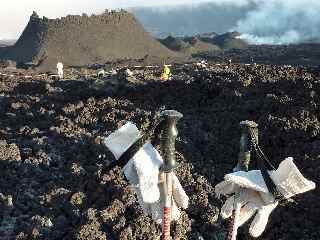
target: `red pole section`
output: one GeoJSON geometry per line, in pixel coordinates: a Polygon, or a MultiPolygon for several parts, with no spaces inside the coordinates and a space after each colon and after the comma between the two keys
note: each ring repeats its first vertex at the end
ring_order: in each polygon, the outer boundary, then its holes
{"type": "Polygon", "coordinates": [[[163,240],[170,240],[170,231],[171,221],[172,201],[172,174],[170,171],[169,173],[165,173],[165,186],[164,195],[165,193],[164,199],[163,218],[163,228],[162,226],[163,234],[163,240]]]}

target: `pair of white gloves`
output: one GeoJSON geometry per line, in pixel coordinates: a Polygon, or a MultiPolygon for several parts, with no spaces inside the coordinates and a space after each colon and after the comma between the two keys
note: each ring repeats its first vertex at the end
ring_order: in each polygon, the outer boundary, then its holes
{"type": "MultiPolygon", "coordinates": [[[[278,203],[269,191],[259,170],[254,170],[249,172],[239,171],[226,175],[223,182],[219,183],[215,188],[215,192],[218,196],[223,195],[228,196],[226,201],[221,210],[221,214],[223,218],[229,218],[232,214],[234,209],[238,211],[238,220],[235,224],[236,229],[255,215],[249,230],[251,236],[256,237],[261,235],[267,224],[269,216],[273,210],[277,207],[278,203]]],[[[150,215],[157,223],[162,223],[163,209],[163,203],[160,196],[163,190],[163,174],[159,170],[164,161],[156,149],[152,146],[150,142],[147,142],[124,167],[124,173],[131,185],[145,214],[150,215]]],[[[315,188],[315,183],[304,178],[294,163],[292,158],[287,158],[281,163],[276,171],[269,172],[271,178],[279,190],[285,198],[289,198],[295,195],[311,190],[315,188]]],[[[104,142],[117,159],[134,143],[141,137],[140,132],[134,124],[129,122],[107,137],[104,142]]],[[[175,174],[173,174],[173,190],[172,213],[172,220],[178,220],[180,216],[179,208],[187,209],[189,198],[185,193],[175,174]]]]}
{"type": "MultiPolygon", "coordinates": [[[[250,225],[249,232],[252,237],[259,237],[264,231],[271,213],[278,205],[278,202],[268,190],[260,170],[247,171],[249,172],[239,171],[225,175],[224,181],[216,185],[215,192],[218,196],[223,195],[228,196],[226,201],[221,210],[222,217],[226,219],[232,216],[234,209],[238,215],[237,221],[234,222],[235,226],[233,226],[237,229],[251,218],[254,216],[253,220],[250,225]]],[[[295,195],[309,191],[315,188],[315,183],[306,179],[301,173],[293,161],[293,158],[290,157],[281,162],[277,170],[273,171],[269,171],[269,175],[276,186],[278,191],[283,195],[285,199],[288,199],[295,195]]],[[[232,238],[235,239],[236,234],[232,238]]]]}
{"type": "MultiPolygon", "coordinates": [[[[164,207],[161,196],[164,188],[164,173],[159,171],[160,168],[163,164],[163,160],[158,151],[154,148],[150,142],[146,142],[143,146],[130,160],[125,166],[123,170],[126,177],[129,181],[133,189],[137,196],[139,203],[145,214],[151,216],[157,223],[161,224],[163,216],[163,207],[164,207]]],[[[141,137],[139,130],[133,123],[129,122],[113,133],[108,136],[104,141],[104,143],[118,160],[125,151],[141,137]]],[[[172,194],[173,202],[172,200],[171,219],[174,221],[179,219],[180,215],[179,207],[185,209],[187,208],[189,199],[182,187],[178,179],[174,173],[172,173],[173,179],[172,194]]]]}

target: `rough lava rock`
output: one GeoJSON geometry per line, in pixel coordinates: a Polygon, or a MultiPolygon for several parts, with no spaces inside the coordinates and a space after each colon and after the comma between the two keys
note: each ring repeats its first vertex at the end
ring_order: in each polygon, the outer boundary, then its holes
{"type": "MultiPolygon", "coordinates": [[[[239,148],[240,127],[238,122],[249,119],[259,124],[261,146],[275,167],[286,157],[292,156],[304,175],[319,185],[320,157],[320,113],[320,72],[318,68],[265,65],[220,64],[201,67],[194,64],[172,66],[173,80],[165,82],[159,81],[160,69],[143,69],[135,72],[135,87],[124,88],[110,95],[91,88],[92,81],[70,69],[66,70],[66,79],[60,81],[38,76],[31,72],[18,72],[10,76],[2,68],[0,78],[1,103],[0,108],[0,160],[0,191],[2,197],[0,203],[0,226],[1,238],[8,239],[131,239],[160,239],[161,227],[144,214],[119,166],[109,171],[102,170],[115,158],[101,143],[103,138],[127,122],[135,122],[140,129],[145,130],[156,121],[158,112],[165,109],[176,109],[185,115],[178,124],[179,135],[176,145],[176,155],[180,165],[176,173],[190,200],[190,207],[182,213],[181,219],[172,226],[172,238],[177,239],[224,239],[226,224],[218,215],[222,202],[214,195],[214,187],[236,164],[239,148]],[[12,205],[8,206],[5,199],[11,199],[12,205]],[[27,74],[33,77],[24,78],[27,74]]],[[[318,189],[296,197],[298,204],[279,207],[273,212],[265,232],[259,239],[264,240],[320,239],[319,219],[320,213],[320,193],[318,189]]],[[[241,227],[238,239],[250,239],[247,227],[241,227]]]]}

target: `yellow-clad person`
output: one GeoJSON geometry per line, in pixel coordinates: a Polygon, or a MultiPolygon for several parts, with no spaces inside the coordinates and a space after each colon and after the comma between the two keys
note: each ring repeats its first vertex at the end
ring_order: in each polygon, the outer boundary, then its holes
{"type": "Polygon", "coordinates": [[[166,81],[171,79],[171,71],[168,65],[164,65],[163,72],[161,77],[161,81],[162,80],[166,81]]]}

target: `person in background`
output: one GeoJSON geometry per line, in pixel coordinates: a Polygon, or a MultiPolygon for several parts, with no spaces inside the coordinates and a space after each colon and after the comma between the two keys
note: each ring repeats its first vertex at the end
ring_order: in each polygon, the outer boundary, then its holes
{"type": "Polygon", "coordinates": [[[171,79],[171,71],[168,65],[164,65],[163,72],[161,76],[161,80],[162,80],[166,81],[171,79]]]}
{"type": "Polygon", "coordinates": [[[63,77],[63,64],[60,62],[58,62],[56,67],[58,71],[59,78],[62,79],[63,77]]]}

